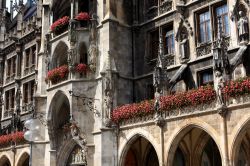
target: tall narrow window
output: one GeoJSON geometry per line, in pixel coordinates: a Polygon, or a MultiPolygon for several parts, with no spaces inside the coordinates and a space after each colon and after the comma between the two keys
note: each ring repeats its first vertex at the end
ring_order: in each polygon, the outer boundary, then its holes
{"type": "Polygon", "coordinates": [[[36,60],[36,46],[33,46],[32,49],[32,60],[31,58],[32,61],[32,65],[34,65],[36,60]]]}
{"type": "Polygon", "coordinates": [[[11,92],[11,107],[13,110],[15,103],[15,89],[12,89],[11,92]]]}
{"type": "Polygon", "coordinates": [[[26,50],[25,61],[25,67],[28,68],[29,66],[29,61],[30,49],[28,49],[26,50]]]}
{"type": "Polygon", "coordinates": [[[201,13],[199,16],[199,39],[201,43],[205,43],[211,41],[211,27],[210,23],[211,19],[210,18],[210,14],[208,10],[207,12],[201,13]]]}
{"type": "Polygon", "coordinates": [[[8,110],[9,108],[9,91],[6,91],[5,94],[5,109],[8,110]]]}
{"type": "Polygon", "coordinates": [[[216,24],[217,22],[216,27],[218,33],[218,19],[220,18],[221,20],[222,28],[224,35],[228,36],[229,34],[229,25],[228,12],[228,8],[226,4],[222,6],[216,8],[216,24]]]}
{"type": "Polygon", "coordinates": [[[165,44],[166,42],[165,49],[165,54],[167,55],[174,54],[174,49],[175,49],[174,45],[175,43],[174,34],[173,30],[169,30],[171,31],[167,31],[165,37],[165,42],[166,40],[165,44]]]}
{"type": "Polygon", "coordinates": [[[32,103],[34,94],[35,81],[34,80],[30,82],[30,100],[32,103]]]}
{"type": "Polygon", "coordinates": [[[13,57],[12,60],[13,67],[12,68],[12,74],[15,74],[16,72],[16,57],[13,57]]]}
{"type": "Polygon", "coordinates": [[[26,105],[28,102],[28,83],[27,83],[23,85],[23,101],[26,105]]]}
{"type": "Polygon", "coordinates": [[[11,70],[11,59],[8,59],[7,62],[7,68],[8,66],[7,72],[7,76],[10,76],[11,70]]]}
{"type": "Polygon", "coordinates": [[[150,59],[154,59],[157,58],[158,54],[159,42],[159,29],[158,28],[157,30],[150,32],[150,59]]]}

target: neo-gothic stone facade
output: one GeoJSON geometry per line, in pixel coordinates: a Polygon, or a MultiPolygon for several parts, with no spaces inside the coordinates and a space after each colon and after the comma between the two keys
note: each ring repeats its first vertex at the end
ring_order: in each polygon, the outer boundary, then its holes
{"type": "Polygon", "coordinates": [[[202,0],[198,1],[194,0],[88,0],[41,0],[33,1],[29,0],[25,5],[20,1],[11,1],[11,10],[7,11],[6,6],[6,0],[0,0],[0,84],[1,106],[0,166],[25,166],[29,164],[30,146],[26,141],[6,140],[14,133],[24,131],[23,123],[34,114],[42,121],[39,141],[32,143],[32,164],[38,166],[60,166],[77,165],[100,166],[195,166],[204,165],[243,166],[250,165],[250,99],[248,95],[242,95],[229,99],[226,103],[222,98],[223,79],[233,80],[250,75],[249,57],[250,43],[249,29],[250,17],[250,5],[248,0],[202,0]],[[199,104],[195,108],[191,106],[160,113],[161,103],[160,97],[191,90],[208,84],[213,85],[217,98],[208,105],[199,104]],[[120,105],[137,102],[155,97],[155,113],[138,117],[131,117],[118,123],[112,121],[113,110],[120,105]],[[82,21],[76,19],[79,12],[88,12],[91,18],[84,17],[82,21]],[[50,28],[53,23],[63,17],[59,28],[50,28]]]}

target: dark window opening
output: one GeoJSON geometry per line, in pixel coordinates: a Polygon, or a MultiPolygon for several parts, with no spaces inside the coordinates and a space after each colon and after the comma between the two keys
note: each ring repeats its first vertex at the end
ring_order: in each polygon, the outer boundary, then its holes
{"type": "Polygon", "coordinates": [[[198,72],[197,77],[198,75],[198,86],[200,86],[213,85],[213,70],[211,69],[208,69],[198,72]]]}
{"type": "Polygon", "coordinates": [[[150,48],[149,53],[150,54],[149,57],[150,60],[155,59],[158,57],[159,41],[159,29],[155,30],[151,32],[150,33],[150,39],[149,50],[150,48]]]}

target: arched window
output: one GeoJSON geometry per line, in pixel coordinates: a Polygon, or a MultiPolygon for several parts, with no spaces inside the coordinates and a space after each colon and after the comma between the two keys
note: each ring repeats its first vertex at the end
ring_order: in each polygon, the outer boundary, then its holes
{"type": "Polygon", "coordinates": [[[67,60],[68,54],[67,56],[68,52],[68,47],[64,42],[60,42],[56,47],[54,51],[53,57],[52,60],[52,66],[50,67],[55,68],[63,65],[67,65],[67,60]]]}
{"type": "Polygon", "coordinates": [[[88,59],[87,48],[85,44],[86,43],[81,42],[79,45],[78,54],[79,52],[79,63],[89,64],[88,63],[88,59]]]}
{"type": "Polygon", "coordinates": [[[53,4],[53,9],[52,7],[53,15],[53,22],[64,16],[70,16],[71,7],[70,5],[70,1],[68,0],[55,0],[53,4]]]}

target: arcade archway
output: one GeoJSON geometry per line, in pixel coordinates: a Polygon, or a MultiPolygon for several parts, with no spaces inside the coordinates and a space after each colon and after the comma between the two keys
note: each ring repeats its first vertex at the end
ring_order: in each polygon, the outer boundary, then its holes
{"type": "Polygon", "coordinates": [[[175,139],[171,146],[170,151],[169,153],[173,154],[169,156],[168,161],[168,165],[173,166],[222,166],[220,151],[217,145],[212,137],[206,132],[202,129],[197,127],[190,127],[190,126],[186,129],[185,129],[178,134],[175,139]]]}
{"type": "Polygon", "coordinates": [[[154,148],[150,142],[148,140],[141,136],[139,136],[130,143],[128,149],[127,147],[127,152],[125,152],[124,158],[122,164],[122,166],[159,166],[159,162],[157,154],[154,148]]]}

